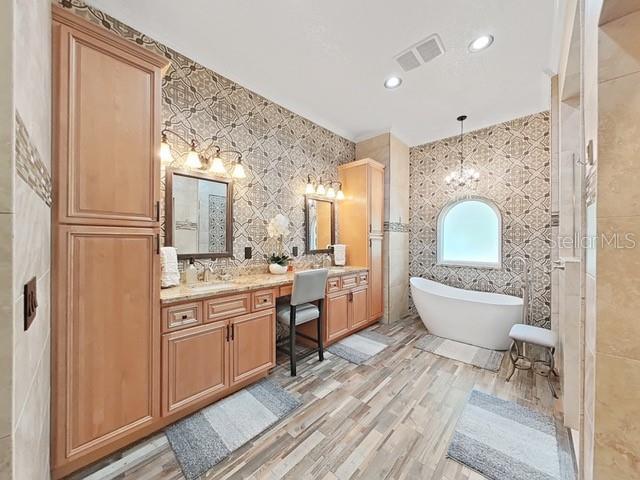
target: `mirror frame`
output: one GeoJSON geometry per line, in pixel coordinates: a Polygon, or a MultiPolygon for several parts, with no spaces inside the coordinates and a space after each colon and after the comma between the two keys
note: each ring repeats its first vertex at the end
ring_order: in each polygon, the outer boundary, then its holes
{"type": "Polygon", "coordinates": [[[233,258],[233,179],[211,175],[205,172],[201,172],[174,168],[167,168],[165,174],[165,246],[173,246],[173,177],[175,174],[202,180],[214,181],[227,184],[226,241],[226,251],[218,253],[182,253],[178,252],[178,259],[199,258],[208,258],[212,259],[221,258],[233,258]]]}
{"type": "Polygon", "coordinates": [[[331,199],[324,196],[309,194],[305,194],[304,206],[305,214],[305,253],[309,254],[332,253],[332,249],[323,249],[311,250],[309,242],[310,234],[309,212],[308,201],[309,199],[323,201],[331,204],[331,245],[335,244],[335,233],[336,235],[335,226],[336,225],[335,218],[335,203],[334,199],[331,199]]]}

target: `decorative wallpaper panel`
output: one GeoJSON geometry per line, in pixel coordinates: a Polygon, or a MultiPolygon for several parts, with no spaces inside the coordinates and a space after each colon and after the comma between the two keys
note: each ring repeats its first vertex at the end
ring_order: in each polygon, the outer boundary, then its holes
{"type": "Polygon", "coordinates": [[[464,134],[465,165],[472,166],[480,171],[481,176],[477,185],[460,191],[446,185],[444,178],[459,163],[459,136],[453,137],[410,148],[410,275],[424,277],[461,288],[521,296],[523,281],[522,265],[514,258],[521,257],[528,261],[532,280],[532,318],[535,325],[550,328],[551,277],[550,146],[550,125],[548,112],[543,112],[464,134]],[[502,269],[488,269],[437,265],[436,251],[438,215],[442,208],[452,201],[467,196],[479,196],[492,200],[501,210],[503,224],[502,269]]]}
{"type": "MultiPolygon", "coordinates": [[[[214,143],[225,149],[234,149],[242,152],[247,178],[234,182],[234,266],[265,263],[264,255],[270,254],[276,247],[267,235],[266,224],[278,213],[284,213],[291,221],[291,236],[285,241],[287,249],[297,245],[304,252],[304,192],[307,175],[329,181],[337,181],[337,165],[355,160],[355,144],[252,92],[100,11],[77,0],[58,0],[60,5],[124,38],[131,40],[169,59],[171,63],[162,82],[162,119],[164,128],[168,128],[188,139],[194,138],[208,146],[214,143]],[[253,246],[253,261],[243,261],[245,246],[253,246]]],[[[162,187],[164,191],[164,169],[169,166],[181,167],[189,147],[170,134],[168,140],[173,150],[174,162],[163,166],[162,187]]],[[[224,158],[229,173],[234,158],[224,158]]],[[[164,207],[162,213],[164,229],[164,207]]]]}

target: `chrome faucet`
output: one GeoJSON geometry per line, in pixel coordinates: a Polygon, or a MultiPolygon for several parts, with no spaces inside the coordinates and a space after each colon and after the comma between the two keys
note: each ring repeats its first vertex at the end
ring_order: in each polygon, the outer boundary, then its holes
{"type": "Polygon", "coordinates": [[[199,264],[203,269],[201,280],[205,283],[210,283],[212,280],[214,275],[213,262],[211,261],[204,262],[199,260],[195,260],[195,263],[199,264]]]}

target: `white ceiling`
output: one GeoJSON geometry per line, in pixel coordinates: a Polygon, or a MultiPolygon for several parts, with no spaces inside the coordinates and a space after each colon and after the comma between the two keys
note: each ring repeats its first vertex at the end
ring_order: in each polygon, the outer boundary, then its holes
{"type": "Polygon", "coordinates": [[[547,109],[549,105],[549,78],[545,71],[554,70],[553,42],[557,0],[192,0],[188,1],[156,0],[88,0],[91,4],[236,82],[355,142],[388,130],[411,146],[455,134],[460,130],[456,118],[460,113],[470,116],[464,128],[470,130],[547,109]],[[392,57],[433,33],[440,34],[446,54],[411,72],[403,73],[392,57]],[[495,36],[493,47],[481,53],[469,54],[466,47],[474,38],[487,32],[495,36]],[[393,92],[383,87],[383,80],[392,73],[400,73],[405,83],[393,92]]]}

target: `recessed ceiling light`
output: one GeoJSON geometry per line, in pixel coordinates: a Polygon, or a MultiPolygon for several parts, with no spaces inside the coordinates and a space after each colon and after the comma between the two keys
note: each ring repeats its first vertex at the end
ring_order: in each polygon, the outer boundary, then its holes
{"type": "Polygon", "coordinates": [[[478,52],[487,48],[493,43],[494,39],[493,35],[483,35],[474,40],[469,46],[469,51],[473,53],[478,52]]]}
{"type": "Polygon", "coordinates": [[[396,76],[391,76],[385,80],[384,85],[387,89],[394,89],[398,87],[402,84],[402,80],[400,77],[396,76]]]}

